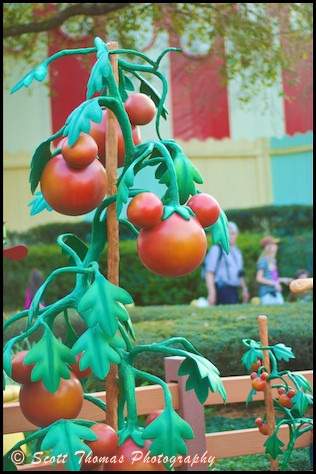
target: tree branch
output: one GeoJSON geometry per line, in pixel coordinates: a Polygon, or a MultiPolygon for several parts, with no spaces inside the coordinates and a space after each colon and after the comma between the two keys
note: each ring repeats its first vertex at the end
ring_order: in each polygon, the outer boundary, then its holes
{"type": "Polygon", "coordinates": [[[3,28],[3,38],[18,36],[27,33],[37,33],[50,30],[61,26],[68,18],[79,15],[92,16],[96,16],[105,15],[124,8],[132,4],[129,3],[96,3],[88,4],[82,3],[84,4],[76,4],[56,13],[52,18],[39,22],[35,22],[7,27],[3,28]]]}

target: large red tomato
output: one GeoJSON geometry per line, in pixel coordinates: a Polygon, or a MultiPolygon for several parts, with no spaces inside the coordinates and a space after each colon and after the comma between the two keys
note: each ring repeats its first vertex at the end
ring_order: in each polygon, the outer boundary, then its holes
{"type": "Polygon", "coordinates": [[[139,446],[129,437],[121,446],[119,446],[116,452],[116,462],[106,464],[108,465],[106,470],[111,471],[167,471],[162,462],[159,463],[157,458],[155,462],[151,462],[148,456],[148,452],[150,452],[150,447],[151,441],[146,439],[144,447],[139,446]],[[119,463],[119,460],[124,461],[119,463]]]}
{"type": "MultiPolygon", "coordinates": [[[[97,435],[98,439],[93,441],[85,441],[91,450],[91,454],[84,457],[82,463],[81,470],[98,470],[97,465],[101,463],[97,462],[106,456],[110,458],[115,455],[118,448],[118,442],[119,438],[117,433],[110,425],[103,423],[97,423],[89,428],[97,435]]],[[[106,463],[102,464],[105,468],[106,463]]]]}
{"type": "Polygon", "coordinates": [[[145,94],[141,93],[134,93],[127,98],[124,104],[124,107],[132,125],[146,125],[152,121],[155,115],[156,111],[156,107],[153,101],[150,97],[145,94]]]}
{"type": "Polygon", "coordinates": [[[208,227],[214,224],[218,219],[220,215],[220,207],[218,203],[214,197],[206,193],[198,193],[191,197],[187,203],[187,206],[191,208],[195,213],[197,218],[201,224],[204,228],[208,227]]]}
{"type": "Polygon", "coordinates": [[[98,154],[98,148],[97,144],[93,138],[89,134],[81,133],[78,138],[74,145],[70,148],[68,141],[68,136],[62,143],[61,148],[61,153],[68,165],[74,168],[84,168],[92,163],[96,158],[98,154]]]}
{"type": "Polygon", "coordinates": [[[31,372],[35,364],[28,365],[24,364],[24,360],[28,352],[26,349],[17,353],[13,356],[11,361],[12,365],[12,371],[11,378],[15,381],[21,384],[31,383],[31,372]]]}
{"type": "Polygon", "coordinates": [[[58,389],[53,394],[45,388],[41,380],[35,382],[22,385],[20,391],[19,398],[21,410],[26,419],[35,425],[41,427],[46,426],[60,419],[71,419],[77,417],[83,405],[84,396],[82,386],[75,374],[71,373],[70,379],[61,379],[58,389]]]}
{"type": "Polygon", "coordinates": [[[135,196],[130,202],[127,208],[127,216],[130,222],[136,227],[143,228],[147,228],[151,227],[155,225],[162,219],[163,215],[163,206],[162,202],[159,197],[155,194],[150,192],[144,192],[135,196]]]}
{"type": "Polygon", "coordinates": [[[44,198],[49,205],[56,211],[62,214],[73,216],[85,214],[95,209],[102,201],[107,191],[108,183],[107,173],[101,163],[96,159],[87,167],[80,169],[75,169],[69,166],[60,154],[49,160],[42,173],[40,181],[41,190],[44,198]]]}
{"type": "MultiPolygon", "coordinates": [[[[103,116],[102,121],[98,123],[91,121],[89,135],[94,138],[97,144],[98,148],[98,153],[99,159],[105,167],[106,155],[105,151],[106,149],[106,121],[107,111],[105,108],[102,112],[103,116]]],[[[123,137],[121,129],[119,123],[117,123],[118,147],[117,154],[118,152],[118,167],[122,167],[124,164],[125,150],[123,137]]],[[[141,144],[141,135],[140,130],[138,126],[131,126],[132,134],[132,138],[135,145],[141,144]]]]}
{"type": "Polygon", "coordinates": [[[186,275],[194,271],[203,262],[207,249],[207,241],[204,229],[196,218],[192,216],[187,221],[177,213],[173,213],[169,218],[161,221],[156,225],[148,229],[141,229],[137,238],[137,249],[139,257],[145,267],[152,272],[160,276],[174,278],[186,275]]]}

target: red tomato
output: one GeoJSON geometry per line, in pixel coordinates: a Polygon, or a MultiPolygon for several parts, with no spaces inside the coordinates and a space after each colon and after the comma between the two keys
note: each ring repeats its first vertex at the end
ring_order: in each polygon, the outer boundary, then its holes
{"type": "Polygon", "coordinates": [[[153,421],[165,410],[161,409],[158,409],[149,414],[146,419],[145,426],[149,425],[152,421],[153,421]]]}
{"type": "Polygon", "coordinates": [[[268,373],[263,371],[260,375],[260,378],[263,380],[267,380],[269,376],[269,375],[268,373]]]}
{"type": "Polygon", "coordinates": [[[266,387],[266,381],[264,380],[260,377],[257,377],[253,379],[252,384],[253,389],[257,391],[263,391],[266,387]]]}
{"type": "Polygon", "coordinates": [[[116,452],[117,463],[107,463],[107,470],[110,471],[167,471],[162,462],[151,462],[147,455],[150,450],[151,441],[146,439],[144,447],[138,446],[130,437],[119,446],[116,452]],[[123,462],[119,462],[120,459],[123,462]]]}
{"type": "Polygon", "coordinates": [[[146,125],[152,121],[156,113],[156,108],[155,104],[151,98],[145,94],[141,93],[134,93],[127,98],[124,104],[124,107],[132,125],[146,125]]]}
{"type": "Polygon", "coordinates": [[[260,358],[258,358],[256,363],[253,363],[250,368],[250,372],[257,372],[257,371],[262,364],[262,362],[260,358]]]}
{"type": "Polygon", "coordinates": [[[76,361],[76,363],[72,364],[70,364],[71,369],[75,374],[79,380],[81,380],[89,376],[92,372],[91,368],[89,367],[83,370],[80,369],[80,360],[82,356],[83,353],[82,353],[75,355],[76,361]]]}
{"type": "Polygon", "coordinates": [[[94,441],[84,441],[90,447],[92,451],[92,455],[98,457],[107,456],[111,457],[111,456],[115,455],[118,448],[118,440],[119,440],[117,432],[109,425],[104,423],[96,423],[89,428],[97,435],[98,439],[94,441]]]}
{"type": "Polygon", "coordinates": [[[187,203],[187,206],[191,208],[195,213],[197,218],[201,224],[204,228],[208,227],[214,224],[218,219],[220,215],[220,207],[216,199],[210,195],[205,193],[198,193],[191,197],[187,203]]]}
{"type": "Polygon", "coordinates": [[[95,209],[102,201],[107,191],[108,183],[107,173],[101,163],[96,159],[88,166],[82,169],[75,169],[70,167],[60,154],[49,160],[42,173],[40,181],[41,190],[44,198],[51,207],[56,211],[62,214],[73,216],[85,214],[95,209]]]}
{"type": "Polygon", "coordinates": [[[129,220],[135,227],[144,228],[148,228],[153,226],[157,224],[162,219],[163,215],[163,206],[162,202],[159,197],[155,194],[150,192],[144,192],[135,196],[130,202],[127,208],[127,216],[129,220]]]}
{"type": "Polygon", "coordinates": [[[11,378],[15,381],[21,384],[26,384],[31,382],[31,372],[35,364],[28,365],[24,364],[24,360],[28,352],[27,350],[24,350],[17,353],[13,356],[11,361],[12,363],[12,371],[11,378]]]}
{"type": "Polygon", "coordinates": [[[277,390],[280,395],[286,391],[285,387],[279,387],[278,390],[277,390]]]}
{"type": "Polygon", "coordinates": [[[267,423],[261,423],[263,424],[259,426],[259,430],[261,434],[266,435],[268,435],[268,427],[267,423]]]}
{"type": "Polygon", "coordinates": [[[263,420],[259,417],[255,419],[254,423],[259,427],[263,424],[263,420]]]}
{"type": "MultiPolygon", "coordinates": [[[[94,138],[97,144],[98,148],[98,153],[99,159],[104,167],[106,163],[106,152],[105,154],[106,146],[106,117],[107,113],[106,109],[102,111],[103,115],[102,122],[98,123],[91,121],[89,135],[94,138]]],[[[123,137],[121,129],[119,123],[117,123],[118,147],[118,167],[122,167],[124,164],[125,150],[123,137]]],[[[141,137],[140,130],[138,126],[132,126],[132,138],[135,145],[141,144],[141,137]]]]}
{"type": "Polygon", "coordinates": [[[291,400],[292,397],[289,397],[288,394],[284,393],[283,394],[282,393],[278,399],[279,404],[284,407],[289,408],[289,409],[292,408],[293,404],[291,400]]]}
{"type": "Polygon", "coordinates": [[[287,394],[289,398],[293,398],[296,394],[296,393],[293,389],[289,389],[291,390],[288,390],[287,394]]]}
{"type": "Polygon", "coordinates": [[[173,213],[168,219],[160,221],[158,224],[148,229],[141,229],[137,238],[137,247],[138,255],[143,264],[147,269],[156,274],[165,277],[174,278],[186,275],[192,272],[201,265],[205,256],[207,249],[207,239],[203,228],[197,219],[191,216],[189,220],[186,220],[177,213],[173,213]]]}
{"type": "Polygon", "coordinates": [[[21,386],[19,397],[21,411],[27,420],[37,426],[42,427],[46,426],[60,419],[71,419],[77,417],[82,407],[84,398],[83,390],[80,382],[76,375],[72,373],[70,379],[61,379],[58,389],[53,394],[45,388],[41,380],[21,386]]]}
{"type": "Polygon", "coordinates": [[[62,144],[61,154],[69,166],[78,169],[84,168],[92,163],[96,158],[98,154],[98,148],[97,144],[93,138],[89,134],[81,133],[78,138],[74,145],[70,148],[68,141],[68,136],[62,144]]]}

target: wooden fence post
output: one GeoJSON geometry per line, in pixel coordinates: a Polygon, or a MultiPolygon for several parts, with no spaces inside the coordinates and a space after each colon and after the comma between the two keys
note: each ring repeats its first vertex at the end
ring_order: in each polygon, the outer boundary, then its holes
{"type": "MultiPolygon", "coordinates": [[[[193,430],[194,434],[194,439],[186,441],[188,452],[187,456],[191,456],[192,460],[196,456],[202,457],[205,453],[207,457],[211,457],[211,453],[207,454],[205,434],[205,424],[204,405],[201,404],[195,394],[194,390],[185,391],[185,386],[188,376],[178,376],[178,370],[185,357],[175,356],[164,358],[165,376],[165,381],[168,383],[174,382],[178,383],[179,395],[179,408],[178,413],[183,419],[189,423],[193,430]]],[[[207,463],[195,464],[191,465],[189,462],[185,462],[182,466],[176,468],[180,471],[207,471],[208,467],[207,463]]]]}

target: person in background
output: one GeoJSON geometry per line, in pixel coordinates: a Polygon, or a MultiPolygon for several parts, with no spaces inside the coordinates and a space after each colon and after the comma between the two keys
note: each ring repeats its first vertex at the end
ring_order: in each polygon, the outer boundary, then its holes
{"type": "Polygon", "coordinates": [[[229,221],[227,225],[230,239],[230,249],[229,254],[226,254],[221,245],[213,245],[207,253],[204,264],[204,273],[208,294],[207,300],[209,305],[232,304],[236,304],[240,302],[239,297],[239,290],[242,289],[242,302],[249,302],[249,293],[244,279],[243,258],[241,250],[236,246],[236,242],[238,234],[238,226],[233,222],[229,221]]]}
{"type": "Polygon", "coordinates": [[[262,252],[257,261],[257,267],[256,280],[258,284],[258,294],[261,304],[284,304],[284,298],[282,294],[282,288],[281,283],[289,285],[293,279],[286,277],[280,277],[279,274],[276,256],[280,239],[275,238],[272,236],[266,236],[261,239],[260,245],[262,252]]]}
{"type": "MultiPolygon", "coordinates": [[[[41,271],[37,269],[32,269],[30,273],[29,286],[26,290],[25,296],[25,300],[24,309],[29,309],[32,301],[37,291],[44,282],[44,280],[43,275],[41,271]]],[[[40,307],[44,307],[46,302],[42,301],[41,300],[40,307]]]]}
{"type": "MultiPolygon", "coordinates": [[[[312,301],[313,297],[313,295],[312,290],[308,290],[301,293],[295,293],[291,291],[288,296],[286,301],[289,302],[301,301],[302,302],[308,301],[312,301]]],[[[295,272],[294,279],[302,279],[309,278],[309,274],[307,270],[305,269],[300,269],[295,272]]]]}

